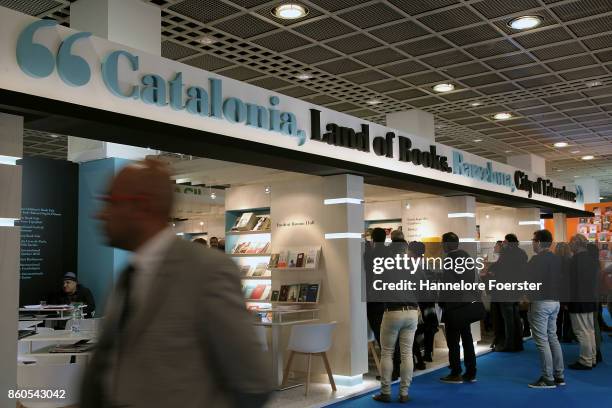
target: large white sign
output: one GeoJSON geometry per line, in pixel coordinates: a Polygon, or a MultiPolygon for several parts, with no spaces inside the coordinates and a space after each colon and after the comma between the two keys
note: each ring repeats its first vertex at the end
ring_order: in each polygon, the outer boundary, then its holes
{"type": "Polygon", "coordinates": [[[369,122],[196,68],[60,26],[49,20],[41,20],[0,7],[0,88],[205,131],[307,153],[334,158],[432,179],[582,210],[584,206],[580,199],[574,202],[575,188],[540,178],[536,175],[437,143],[432,145],[426,139],[369,122]]]}

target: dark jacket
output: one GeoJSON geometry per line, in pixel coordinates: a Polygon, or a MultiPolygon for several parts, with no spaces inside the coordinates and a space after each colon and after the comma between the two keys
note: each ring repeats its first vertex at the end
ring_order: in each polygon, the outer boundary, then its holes
{"type": "MultiPolygon", "coordinates": [[[[448,294],[447,296],[441,295],[439,303],[443,310],[442,322],[446,321],[445,316],[447,311],[463,307],[467,303],[481,300],[479,291],[463,291],[460,293],[448,294]]],[[[444,269],[441,281],[447,283],[457,283],[462,281],[471,283],[476,282],[476,272],[474,268],[470,269],[466,269],[461,275],[452,269],[444,269]]],[[[452,258],[455,263],[457,258],[469,258],[470,256],[467,252],[461,249],[457,249],[446,254],[446,258],[452,258]]]]}
{"type": "Polygon", "coordinates": [[[590,313],[597,310],[596,302],[598,291],[599,266],[597,261],[585,251],[576,253],[571,259],[570,264],[570,280],[571,296],[569,306],[569,313],[590,313]]]}
{"type": "Polygon", "coordinates": [[[546,300],[555,301],[560,301],[561,282],[563,278],[562,271],[561,258],[550,251],[544,251],[533,256],[527,264],[527,272],[526,277],[529,282],[542,283],[540,291],[531,292],[529,299],[535,301],[542,301],[546,300]]]}
{"type": "Polygon", "coordinates": [[[71,295],[69,295],[63,292],[59,295],[58,303],[61,304],[82,303],[86,306],[83,309],[84,317],[89,318],[93,317],[92,314],[95,310],[95,303],[94,298],[90,290],[86,287],[78,283],[75,293],[71,295]]]}
{"type": "MultiPolygon", "coordinates": [[[[528,258],[527,254],[520,247],[511,245],[503,248],[497,261],[491,265],[490,270],[493,279],[498,282],[509,283],[524,281],[528,258]]],[[[499,292],[495,291],[491,293],[492,301],[503,302],[513,302],[518,301],[520,296],[518,294],[507,291],[499,292]]]]}

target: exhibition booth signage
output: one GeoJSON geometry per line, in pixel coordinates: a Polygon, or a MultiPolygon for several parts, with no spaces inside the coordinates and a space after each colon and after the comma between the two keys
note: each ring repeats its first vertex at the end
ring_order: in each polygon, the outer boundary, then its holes
{"type": "Polygon", "coordinates": [[[432,143],[427,139],[331,110],[212,73],[61,26],[51,20],[42,20],[0,7],[0,71],[0,88],[183,127],[215,133],[233,138],[345,161],[500,194],[528,199],[571,209],[583,210],[584,206],[576,196],[574,186],[569,187],[521,170],[437,143],[432,143]]]}

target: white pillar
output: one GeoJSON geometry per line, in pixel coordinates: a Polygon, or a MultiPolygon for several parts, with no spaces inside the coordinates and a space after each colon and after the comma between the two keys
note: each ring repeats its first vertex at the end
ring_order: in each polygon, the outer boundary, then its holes
{"type": "MultiPolygon", "coordinates": [[[[326,236],[323,252],[334,256],[325,256],[325,265],[327,272],[328,290],[332,291],[334,299],[333,310],[329,310],[329,316],[338,320],[339,324],[334,337],[334,352],[330,356],[332,368],[335,375],[340,375],[337,382],[341,385],[348,385],[355,382],[360,382],[362,374],[368,371],[366,303],[362,300],[362,267],[361,236],[364,226],[364,204],[354,202],[329,205],[325,205],[322,228],[326,236]],[[339,237],[330,234],[340,234],[349,233],[339,237]]],[[[349,198],[363,200],[363,177],[350,175],[337,175],[323,178],[323,199],[349,198]]]]}
{"type": "Polygon", "coordinates": [[[8,399],[8,390],[16,388],[18,308],[19,304],[20,248],[20,231],[19,227],[12,226],[15,219],[20,219],[21,207],[22,173],[21,166],[15,164],[15,159],[22,158],[23,142],[23,118],[16,116],[0,113],[0,184],[2,188],[2,193],[0,199],[0,321],[3,327],[0,339],[0,406],[15,406],[15,399],[8,399]]]}
{"type": "Polygon", "coordinates": [[[512,156],[507,157],[507,164],[508,164],[517,168],[534,173],[539,176],[546,177],[546,163],[545,159],[539,156],[532,154],[525,154],[512,156]]]}
{"type": "MultiPolygon", "coordinates": [[[[70,6],[70,20],[71,28],[81,31],[91,32],[96,36],[150,53],[156,56],[161,56],[161,11],[159,7],[136,0],[78,0],[70,6]]],[[[68,137],[68,160],[75,162],[82,162],[112,157],[133,160],[138,160],[155,153],[145,148],[133,147],[119,144],[68,137]]]]}
{"type": "Polygon", "coordinates": [[[518,224],[516,232],[519,241],[526,242],[531,240],[534,232],[541,229],[540,212],[539,208],[518,208],[516,211],[517,224],[518,224]]]}
{"type": "Polygon", "coordinates": [[[553,213],[554,231],[554,238],[555,242],[567,242],[570,237],[568,237],[566,232],[567,226],[566,222],[567,218],[566,214],[562,213],[553,213]]]}
{"type": "Polygon", "coordinates": [[[408,134],[421,137],[433,142],[435,141],[435,136],[434,115],[430,113],[417,109],[386,114],[386,122],[387,126],[408,134]]]}
{"type": "Polygon", "coordinates": [[[575,185],[581,188],[583,193],[584,201],[582,201],[586,204],[595,203],[600,203],[600,190],[599,181],[593,178],[579,178],[575,180],[575,185]]]}

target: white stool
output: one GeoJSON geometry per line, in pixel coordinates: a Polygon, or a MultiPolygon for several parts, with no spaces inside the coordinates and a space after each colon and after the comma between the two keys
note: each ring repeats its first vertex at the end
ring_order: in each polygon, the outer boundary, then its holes
{"type": "Polygon", "coordinates": [[[17,368],[17,384],[19,389],[32,390],[65,390],[64,398],[54,398],[42,400],[37,398],[29,399],[20,399],[19,401],[22,406],[26,408],[53,408],[70,406],[78,403],[79,399],[79,388],[84,367],[82,365],[74,364],[43,365],[39,364],[19,364],[17,368]]]}
{"type": "Polygon", "coordinates": [[[283,381],[282,385],[286,386],[293,358],[295,354],[304,354],[308,356],[307,373],[307,378],[305,390],[306,397],[309,391],[311,367],[311,359],[312,355],[318,355],[322,357],[332,390],[336,392],[336,387],[326,353],[331,347],[332,341],[332,333],[337,323],[335,322],[324,324],[318,324],[298,325],[292,326],[288,348],[290,353],[283,377],[283,381]]]}

